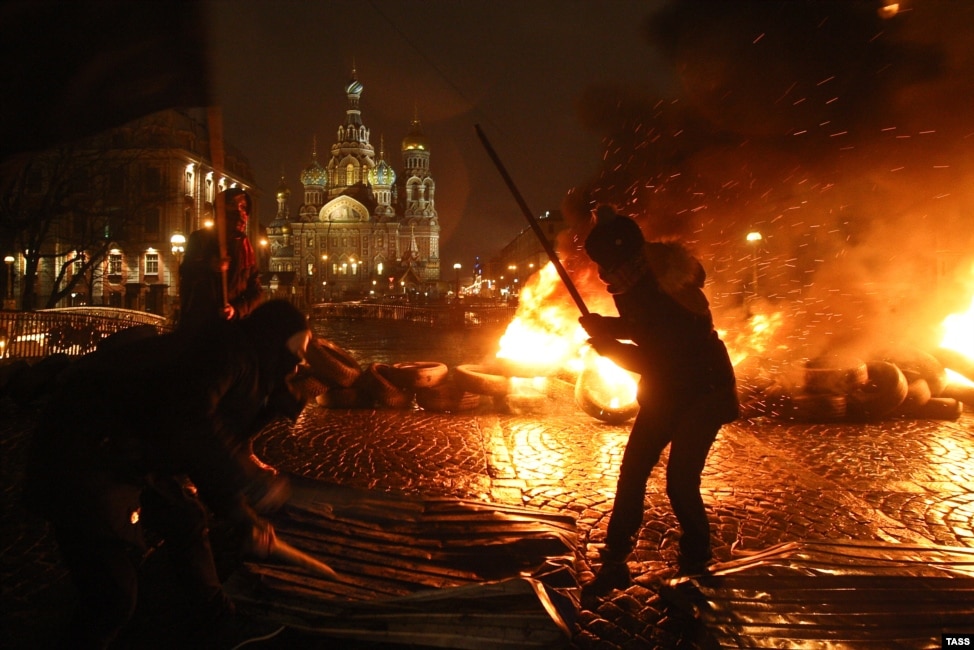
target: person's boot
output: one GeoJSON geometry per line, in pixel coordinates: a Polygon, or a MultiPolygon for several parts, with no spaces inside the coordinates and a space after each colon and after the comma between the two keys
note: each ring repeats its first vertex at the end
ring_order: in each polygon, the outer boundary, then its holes
{"type": "Polygon", "coordinates": [[[712,559],[712,554],[708,551],[693,555],[681,553],[678,557],[678,569],[677,576],[695,576],[702,575],[708,572],[708,566],[712,559]]]}
{"type": "Polygon", "coordinates": [[[609,549],[604,549],[600,551],[602,559],[602,565],[594,579],[582,587],[582,601],[600,598],[617,589],[624,589],[631,585],[631,578],[626,559],[628,555],[614,552],[609,549]]]}

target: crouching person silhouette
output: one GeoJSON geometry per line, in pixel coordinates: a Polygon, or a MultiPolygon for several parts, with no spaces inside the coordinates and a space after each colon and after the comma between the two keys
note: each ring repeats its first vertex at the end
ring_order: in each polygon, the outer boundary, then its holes
{"type": "Polygon", "coordinates": [[[311,334],[305,315],[284,301],[270,301],[256,308],[246,320],[215,322],[210,328],[189,335],[182,331],[137,340],[83,357],[66,374],[42,415],[30,446],[25,491],[26,505],[50,520],[58,546],[80,598],[64,638],[66,648],[107,648],[134,615],[139,588],[140,566],[147,551],[143,525],[165,541],[160,548],[168,553],[187,608],[178,622],[193,621],[200,636],[234,615],[234,606],[221,586],[209,538],[210,515],[234,530],[244,556],[266,557],[274,529],[257,515],[246,499],[247,475],[235,455],[281,403],[292,409],[287,380],[303,357],[311,334]]]}

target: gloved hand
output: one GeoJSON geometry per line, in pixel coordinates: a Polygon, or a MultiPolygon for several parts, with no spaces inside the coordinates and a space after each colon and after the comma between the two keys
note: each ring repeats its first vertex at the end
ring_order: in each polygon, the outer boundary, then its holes
{"type": "Polygon", "coordinates": [[[251,528],[250,535],[244,538],[243,543],[243,553],[257,559],[267,559],[271,554],[276,544],[276,534],[272,525],[264,519],[257,519],[251,528]]]}
{"type": "Polygon", "coordinates": [[[608,358],[613,359],[619,355],[626,345],[615,339],[609,338],[597,338],[593,337],[586,342],[600,355],[608,358]]]}
{"type": "Polygon", "coordinates": [[[605,339],[611,338],[607,330],[607,322],[601,314],[593,313],[583,315],[579,319],[579,323],[583,328],[592,338],[605,339]]]}
{"type": "Polygon", "coordinates": [[[241,496],[240,502],[226,515],[233,527],[235,538],[239,540],[241,553],[256,559],[266,559],[273,549],[276,539],[276,535],[272,525],[264,519],[260,518],[241,496]]]}

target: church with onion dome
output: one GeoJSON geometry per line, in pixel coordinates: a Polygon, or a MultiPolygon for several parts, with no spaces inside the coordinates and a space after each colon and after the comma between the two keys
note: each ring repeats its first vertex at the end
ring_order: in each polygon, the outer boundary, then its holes
{"type": "Polygon", "coordinates": [[[348,104],[344,123],[338,127],[336,140],[327,153],[319,152],[317,137],[312,142],[310,163],[299,176],[303,192],[298,210],[291,211],[291,191],[283,176],[276,192],[278,212],[267,228],[269,255],[265,284],[273,294],[308,303],[391,295],[436,295],[440,279],[439,224],[435,203],[435,183],[430,173],[430,146],[416,115],[400,145],[400,172],[396,172],[386,158],[384,139],[380,138],[378,156],[370,140],[370,130],[363,122],[359,102],[364,88],[353,69],[351,80],[344,86],[348,104]]]}

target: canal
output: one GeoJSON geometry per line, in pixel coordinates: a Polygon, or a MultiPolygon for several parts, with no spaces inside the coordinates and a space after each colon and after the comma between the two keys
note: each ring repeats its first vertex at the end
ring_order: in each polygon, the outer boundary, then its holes
{"type": "Polygon", "coordinates": [[[328,319],[318,318],[313,321],[314,333],[329,340],[345,349],[364,366],[371,363],[383,363],[390,364],[414,361],[439,361],[450,367],[470,363],[479,363],[495,354],[498,348],[498,342],[504,331],[504,326],[452,328],[433,327],[406,322],[375,319],[328,319]]]}

